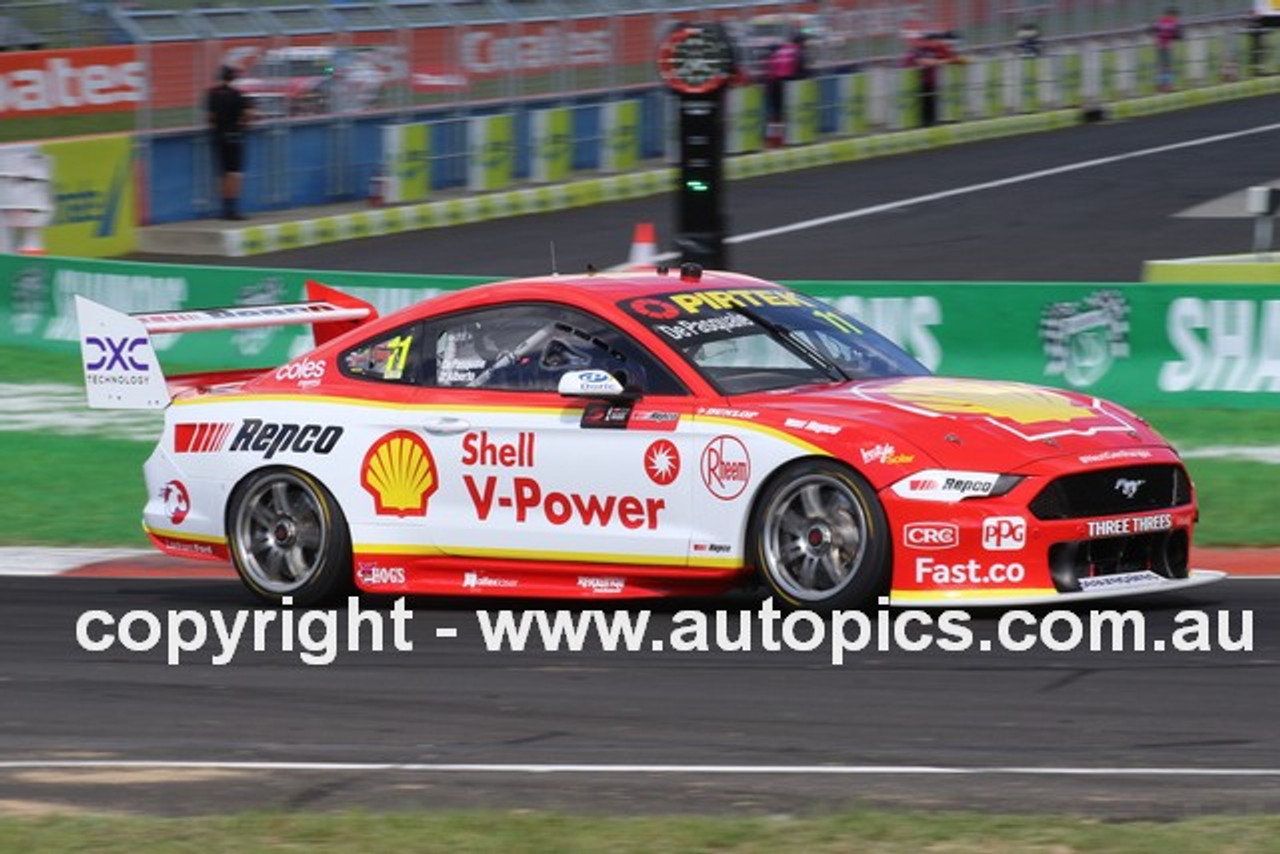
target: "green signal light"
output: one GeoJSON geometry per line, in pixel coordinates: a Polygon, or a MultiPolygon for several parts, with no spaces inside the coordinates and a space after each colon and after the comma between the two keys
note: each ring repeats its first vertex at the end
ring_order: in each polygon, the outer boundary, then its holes
{"type": "Polygon", "coordinates": [[[686,190],[687,189],[692,192],[706,192],[710,190],[710,185],[703,181],[694,179],[685,181],[686,190]]]}

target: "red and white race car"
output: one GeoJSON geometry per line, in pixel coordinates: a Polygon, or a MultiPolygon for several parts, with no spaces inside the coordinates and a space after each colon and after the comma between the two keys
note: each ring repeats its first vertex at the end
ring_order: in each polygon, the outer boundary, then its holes
{"type": "Polygon", "coordinates": [[[713,593],[760,579],[791,606],[820,609],[866,607],[887,593],[893,602],[935,605],[1045,602],[1180,589],[1219,577],[1187,566],[1197,507],[1191,481],[1177,454],[1145,421],[1119,406],[1084,395],[1024,384],[934,377],[890,341],[823,302],[760,279],[686,266],[680,270],[546,277],[481,286],[439,296],[381,318],[364,302],[310,282],[312,302],[129,316],[78,297],[85,374],[92,407],[167,407],[163,437],[146,465],[145,530],[165,553],[232,561],[249,588],[263,597],[315,604],[347,591],[587,598],[713,593]],[[280,323],[312,323],[316,349],[276,369],[163,378],[150,335],[280,323]]]}

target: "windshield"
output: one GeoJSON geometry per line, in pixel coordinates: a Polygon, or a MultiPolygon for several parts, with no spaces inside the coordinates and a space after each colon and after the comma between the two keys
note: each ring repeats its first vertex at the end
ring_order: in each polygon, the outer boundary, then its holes
{"type": "Polygon", "coordinates": [[[733,395],[818,383],[884,377],[928,374],[926,369],[892,342],[822,301],[777,286],[723,290],[694,290],[622,300],[618,307],[656,333],[722,394],[733,395]]]}

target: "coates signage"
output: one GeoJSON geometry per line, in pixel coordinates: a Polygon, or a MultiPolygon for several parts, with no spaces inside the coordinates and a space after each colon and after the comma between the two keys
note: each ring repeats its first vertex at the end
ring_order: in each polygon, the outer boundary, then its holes
{"type": "Polygon", "coordinates": [[[0,116],[54,115],[128,111],[146,98],[146,65],[138,59],[136,48],[131,45],[96,48],[0,53],[0,116]]]}

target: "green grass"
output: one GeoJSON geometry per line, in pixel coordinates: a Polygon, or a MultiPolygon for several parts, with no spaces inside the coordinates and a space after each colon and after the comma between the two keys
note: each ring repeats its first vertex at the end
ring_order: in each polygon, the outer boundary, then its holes
{"type": "Polygon", "coordinates": [[[93,850],[94,854],[157,854],[161,852],[197,852],[205,854],[300,851],[316,854],[356,851],[435,852],[474,854],[525,852],[532,854],[640,854],[644,852],[715,852],[719,854],[771,854],[778,851],[803,851],[812,854],[917,854],[928,851],[950,854],[1143,854],[1246,854],[1280,851],[1280,818],[1269,816],[1195,818],[1170,822],[1106,822],[1079,817],[990,815],[861,810],[820,816],[743,818],[739,816],[577,817],[542,812],[254,814],[178,819],[75,817],[0,820],[0,847],[10,851],[72,852],[93,850]]]}
{"type": "Polygon", "coordinates": [[[49,544],[76,546],[147,546],[147,540],[141,529],[141,511],[146,498],[141,466],[152,450],[149,444],[124,440],[96,440],[46,434],[0,433],[0,458],[6,461],[6,474],[0,481],[0,545],[49,544]]]}

